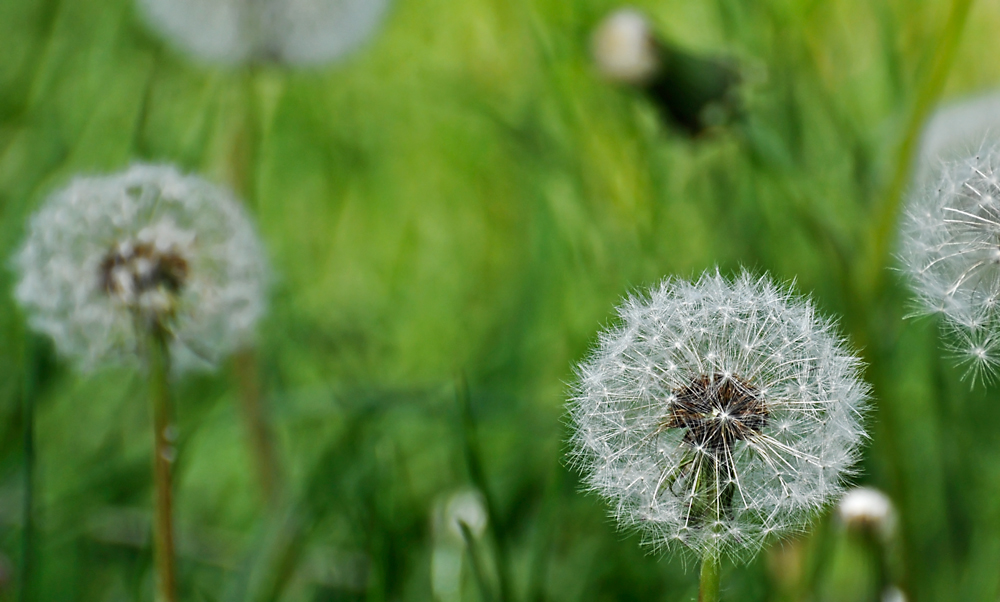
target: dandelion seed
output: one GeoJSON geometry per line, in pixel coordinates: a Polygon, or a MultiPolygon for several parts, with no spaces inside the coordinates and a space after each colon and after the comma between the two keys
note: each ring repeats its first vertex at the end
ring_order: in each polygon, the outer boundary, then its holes
{"type": "Polygon", "coordinates": [[[141,11],[149,25],[183,50],[199,59],[227,64],[254,62],[274,62],[295,65],[309,65],[333,60],[355,49],[369,39],[382,20],[390,0],[138,0],[141,11]]]}
{"type": "Polygon", "coordinates": [[[817,510],[838,496],[864,436],[862,417],[868,397],[868,387],[860,378],[860,361],[849,353],[829,322],[817,316],[811,304],[765,278],[755,278],[745,273],[730,281],[715,273],[707,273],[694,282],[669,278],[646,295],[629,297],[619,309],[621,324],[603,333],[590,357],[578,367],[578,379],[570,403],[572,456],[590,489],[609,499],[619,524],[639,527],[648,543],[660,548],[682,543],[702,556],[754,554],[768,538],[802,530],[817,510]]]}
{"type": "Polygon", "coordinates": [[[1000,333],[1000,246],[1000,143],[984,145],[974,156],[943,163],[917,190],[910,200],[902,225],[900,259],[917,295],[921,313],[940,313],[945,319],[945,327],[956,335],[951,346],[959,359],[968,364],[973,380],[991,377],[1000,358],[997,352],[997,337],[1000,333]]]}
{"type": "Polygon", "coordinates": [[[875,533],[886,539],[892,536],[895,530],[896,516],[891,500],[883,492],[867,487],[859,487],[850,490],[842,497],[837,507],[837,513],[842,523],[850,529],[875,533]]]}
{"type": "Polygon", "coordinates": [[[248,341],[253,326],[264,311],[265,264],[262,249],[247,215],[228,192],[196,177],[184,175],[168,166],[136,165],[121,173],[107,176],[77,178],[64,189],[54,193],[30,221],[28,236],[13,262],[21,275],[14,296],[29,313],[30,326],[52,338],[58,350],[86,370],[106,363],[137,364],[147,328],[156,322],[168,331],[175,369],[207,367],[236,347],[248,341]]]}

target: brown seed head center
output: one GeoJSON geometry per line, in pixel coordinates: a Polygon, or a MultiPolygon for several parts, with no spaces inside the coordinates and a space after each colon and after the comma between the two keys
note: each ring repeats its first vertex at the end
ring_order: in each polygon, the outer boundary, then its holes
{"type": "Polygon", "coordinates": [[[111,249],[99,265],[99,283],[101,290],[129,305],[141,307],[151,294],[167,293],[171,297],[183,290],[189,271],[188,261],[174,250],[159,250],[151,243],[120,244],[111,249]]]}
{"type": "Polygon", "coordinates": [[[769,412],[759,391],[748,383],[737,377],[716,373],[697,377],[688,384],[673,391],[674,398],[669,407],[669,412],[661,424],[661,430],[669,428],[682,428],[687,429],[683,439],[685,443],[716,455],[731,449],[735,441],[748,439],[760,435],[769,418],[769,412]]]}

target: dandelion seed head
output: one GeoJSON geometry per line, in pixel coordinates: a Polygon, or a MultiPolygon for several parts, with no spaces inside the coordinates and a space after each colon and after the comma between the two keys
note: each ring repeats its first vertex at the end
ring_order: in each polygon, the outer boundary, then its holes
{"type": "Polygon", "coordinates": [[[135,363],[143,334],[138,331],[155,322],[171,333],[176,368],[206,367],[234,348],[248,341],[254,325],[263,312],[266,271],[263,251],[247,214],[228,192],[197,177],[184,175],[169,166],[135,165],[121,173],[105,176],[75,178],[68,186],[52,195],[30,220],[26,239],[13,261],[20,276],[14,296],[27,311],[31,327],[53,338],[58,350],[87,370],[106,363],[135,363]]]}
{"type": "Polygon", "coordinates": [[[989,378],[999,359],[993,333],[1000,332],[1000,313],[997,302],[1000,297],[1000,144],[983,144],[975,154],[961,159],[943,162],[912,195],[903,221],[899,257],[916,295],[920,313],[937,313],[943,316],[946,328],[958,334],[954,350],[962,360],[967,361],[974,379],[989,378]]]}
{"type": "Polygon", "coordinates": [[[295,65],[311,65],[335,59],[357,48],[371,36],[382,20],[390,0],[138,0],[141,12],[150,26],[185,52],[202,61],[230,64],[253,62],[274,62],[295,65]]]}
{"type": "Polygon", "coordinates": [[[895,529],[896,517],[892,502],[885,494],[878,490],[868,487],[858,487],[847,491],[837,505],[837,513],[842,523],[850,529],[873,532],[885,537],[891,536],[895,529]]]}
{"type": "Polygon", "coordinates": [[[831,323],[817,316],[808,302],[766,279],[744,273],[730,281],[717,273],[706,273],[694,282],[669,278],[646,294],[629,297],[619,308],[620,324],[601,334],[595,350],[577,369],[578,377],[569,405],[573,462],[584,474],[587,486],[610,501],[613,514],[621,526],[639,528],[651,546],[673,548],[677,542],[699,553],[720,552],[736,557],[755,553],[768,538],[802,530],[817,510],[839,496],[864,436],[862,421],[869,389],[860,378],[860,364],[834,332],[831,323]]]}

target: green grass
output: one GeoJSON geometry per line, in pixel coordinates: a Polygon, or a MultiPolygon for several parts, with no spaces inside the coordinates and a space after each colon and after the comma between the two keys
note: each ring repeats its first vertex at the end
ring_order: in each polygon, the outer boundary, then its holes
{"type": "MultiPolygon", "coordinates": [[[[933,320],[903,320],[910,297],[887,256],[874,261],[872,236],[897,169],[899,149],[951,8],[950,1],[640,1],[664,35],[692,51],[735,55],[748,69],[745,122],[696,142],[663,125],[645,97],[600,82],[587,63],[589,28],[616,3],[600,0],[399,0],[379,36],[350,59],[322,70],[233,72],[193,64],[143,28],[129,0],[0,0],[0,256],[9,257],[21,240],[27,215],[74,174],[115,171],[136,160],[173,162],[242,191],[252,206],[275,272],[270,311],[259,336],[261,381],[283,468],[287,504],[270,513],[259,489],[239,411],[233,366],[183,380],[176,393],[181,440],[176,476],[184,600],[431,600],[433,557],[446,543],[432,525],[433,508],[450,493],[471,486],[455,380],[467,377],[483,477],[497,511],[479,554],[486,582],[496,581],[497,539],[506,551],[513,600],[691,600],[697,594],[697,564],[683,555],[651,556],[633,534],[617,532],[603,500],[579,492],[578,477],[564,465],[563,401],[573,370],[623,295],[670,275],[690,276],[718,264],[725,273],[743,266],[794,281],[861,346],[878,404],[870,419],[871,438],[858,480],[889,492],[900,509],[905,584],[912,600],[983,600],[1000,594],[1000,418],[996,386],[971,389],[946,354],[933,320]]],[[[119,369],[81,376],[47,349],[37,396],[36,600],[152,600],[150,417],[142,379],[119,369]]],[[[870,600],[856,551],[834,522],[823,516],[812,533],[763,553],[747,566],[723,565],[723,600],[870,600]]],[[[0,295],[0,555],[16,567],[21,551],[23,317],[6,292],[0,295]]],[[[982,1],[973,6],[943,93],[951,97],[1000,82],[1000,8],[982,1]]],[[[479,589],[466,555],[462,599],[476,600],[479,589]]],[[[0,600],[16,600],[17,582],[0,585],[0,600]]],[[[0,289],[10,291],[14,275],[3,269],[0,289]]]]}

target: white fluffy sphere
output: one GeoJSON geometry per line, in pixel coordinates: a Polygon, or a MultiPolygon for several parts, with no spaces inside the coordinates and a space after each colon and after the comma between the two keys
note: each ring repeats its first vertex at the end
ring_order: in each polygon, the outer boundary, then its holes
{"type": "Polygon", "coordinates": [[[765,278],[743,274],[731,281],[716,273],[704,273],[696,282],[669,278],[646,295],[629,297],[619,309],[620,323],[603,334],[589,358],[578,367],[578,379],[570,405],[574,457],[590,489],[610,500],[619,524],[641,528],[648,543],[658,547],[681,543],[700,553],[754,553],[769,537],[802,529],[817,510],[839,496],[843,478],[857,458],[863,435],[862,418],[870,388],[861,380],[859,360],[849,352],[828,321],[817,316],[811,304],[765,278]]]}
{"type": "Polygon", "coordinates": [[[267,271],[263,251],[255,230],[241,205],[226,190],[168,166],[136,165],[116,175],[75,178],[67,187],[53,194],[30,220],[27,238],[13,261],[20,274],[14,297],[28,312],[30,326],[52,338],[59,352],[75,360],[84,370],[106,363],[137,363],[143,324],[156,320],[169,330],[176,368],[206,367],[248,339],[265,306],[264,291],[267,271]]]}

